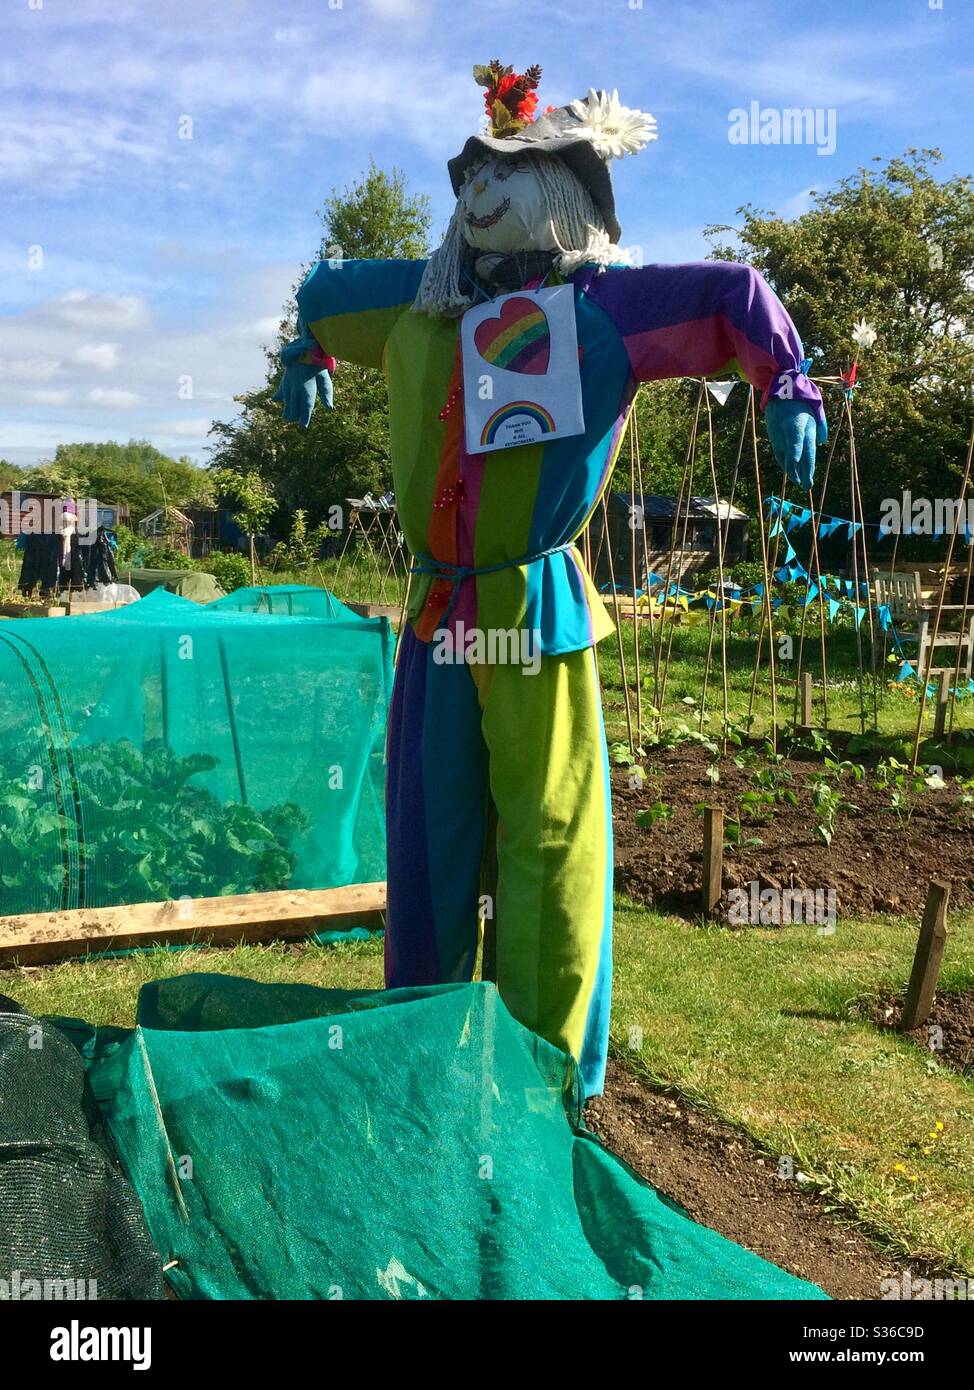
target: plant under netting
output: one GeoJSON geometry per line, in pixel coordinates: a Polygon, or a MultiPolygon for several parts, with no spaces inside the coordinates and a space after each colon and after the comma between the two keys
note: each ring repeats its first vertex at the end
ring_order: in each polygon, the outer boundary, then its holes
{"type": "MultiPolygon", "coordinates": [[[[78,786],[71,789],[72,799],[84,788],[86,833],[80,874],[98,882],[95,896],[103,905],[198,896],[223,895],[286,889],[295,866],[294,840],[308,828],[309,820],[297,805],[285,802],[260,810],[239,802],[221,803],[212,793],[192,782],[195,775],[215,769],[218,759],[202,753],[180,758],[157,741],[140,749],[126,740],[74,748],[71,762],[78,786]]],[[[38,807],[38,796],[19,780],[0,779],[0,830],[7,847],[0,865],[0,889],[7,912],[30,911],[34,886],[40,880],[58,895],[68,891],[68,865],[57,862],[59,842],[71,826],[68,815],[48,806],[38,807]]]]}
{"type": "Polygon", "coordinates": [[[107,614],[81,619],[26,619],[3,625],[0,642],[0,916],[293,889],[322,889],[380,880],[384,875],[384,735],[391,676],[391,637],[386,620],[363,620],[343,609],[336,619],[290,616],[273,601],[265,613],[203,607],[163,593],[107,614]]]}

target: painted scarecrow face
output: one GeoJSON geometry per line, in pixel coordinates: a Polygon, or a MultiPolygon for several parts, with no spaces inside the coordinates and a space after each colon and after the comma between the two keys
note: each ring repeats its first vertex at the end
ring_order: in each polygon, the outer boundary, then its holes
{"type": "Polygon", "coordinates": [[[511,155],[493,159],[487,159],[473,166],[467,175],[459,197],[459,218],[464,237],[468,244],[482,251],[506,254],[535,250],[555,250],[556,243],[540,180],[530,155],[511,155]]]}

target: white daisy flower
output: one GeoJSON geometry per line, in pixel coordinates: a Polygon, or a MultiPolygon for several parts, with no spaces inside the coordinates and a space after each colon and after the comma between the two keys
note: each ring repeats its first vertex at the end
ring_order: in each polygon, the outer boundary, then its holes
{"type": "Polygon", "coordinates": [[[583,133],[590,138],[598,153],[605,159],[618,158],[637,152],[647,143],[658,138],[656,120],[652,115],[621,105],[616,89],[610,94],[590,89],[587,100],[575,100],[569,108],[584,128],[583,133]]]}
{"type": "Polygon", "coordinates": [[[878,335],[875,329],[863,319],[853,325],[852,340],[859,348],[868,350],[875,344],[878,335]]]}

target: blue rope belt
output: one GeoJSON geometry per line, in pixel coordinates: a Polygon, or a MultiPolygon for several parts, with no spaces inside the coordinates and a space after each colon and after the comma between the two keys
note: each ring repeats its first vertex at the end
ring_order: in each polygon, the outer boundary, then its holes
{"type": "Polygon", "coordinates": [[[452,582],[452,592],[440,622],[445,624],[449,618],[459,596],[461,585],[464,580],[499,572],[508,569],[527,566],[550,556],[572,550],[575,543],[571,541],[519,557],[484,566],[455,565],[418,554],[413,558],[418,562],[411,566],[411,574],[429,574],[434,580],[447,580],[452,582]]]}

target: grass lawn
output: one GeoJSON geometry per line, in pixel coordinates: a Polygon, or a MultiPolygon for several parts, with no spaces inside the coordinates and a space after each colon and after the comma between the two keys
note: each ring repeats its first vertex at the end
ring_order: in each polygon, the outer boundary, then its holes
{"type": "MultiPolygon", "coordinates": [[[[854,1001],[897,990],[906,982],[917,925],[894,921],[840,922],[833,937],[820,937],[808,926],[737,931],[697,926],[620,903],[616,921],[616,985],[612,1037],[614,1050],[631,1068],[655,1083],[666,1083],[749,1135],[776,1157],[788,1154],[844,1215],[852,1215],[893,1249],[966,1275],[974,1274],[974,1078],[962,1078],[907,1041],[880,1031],[855,1016],[854,1001]],[[928,1140],[938,1120],[944,1125],[941,1139],[928,1140]]],[[[259,980],[309,983],[327,987],[381,987],[381,945],[368,942],[334,947],[240,947],[223,951],[155,952],[113,960],[0,973],[0,992],[10,993],[32,1012],[85,1017],[94,1023],[132,1024],[138,987],[150,979],[196,969],[243,974],[259,980]]],[[[974,917],[952,919],[942,981],[947,990],[974,987],[974,917]]]]}

